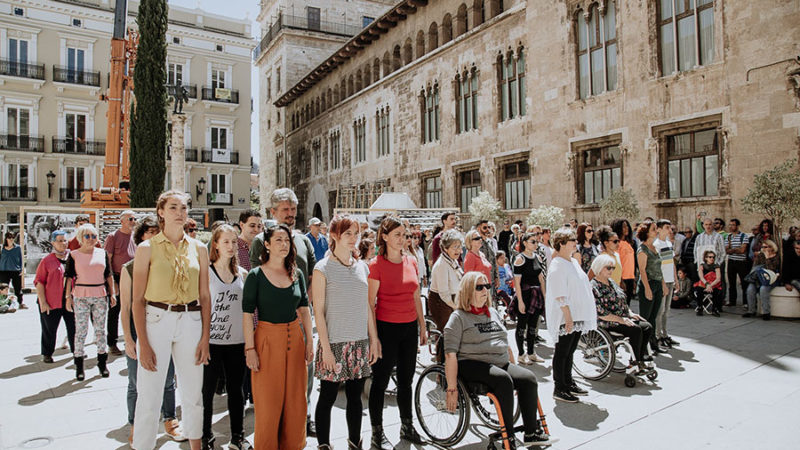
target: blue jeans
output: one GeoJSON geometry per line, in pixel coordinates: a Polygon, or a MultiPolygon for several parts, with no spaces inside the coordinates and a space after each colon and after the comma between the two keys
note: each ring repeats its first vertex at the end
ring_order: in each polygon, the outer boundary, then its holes
{"type": "MultiPolygon", "coordinates": [[[[172,360],[170,358],[170,362],[163,393],[162,412],[162,417],[166,420],[176,419],[175,386],[175,372],[172,360]]],[[[128,416],[128,423],[132,425],[134,421],[136,403],[137,399],[137,370],[138,364],[137,360],[132,359],[126,355],[128,374],[127,402],[128,416]]]]}
{"type": "Polygon", "coordinates": [[[756,293],[760,296],[762,303],[762,312],[765,314],[770,314],[770,293],[773,287],[769,286],[759,286],[753,283],[749,283],[748,285],[746,294],[748,307],[748,312],[752,314],[756,314],[756,293]]]}

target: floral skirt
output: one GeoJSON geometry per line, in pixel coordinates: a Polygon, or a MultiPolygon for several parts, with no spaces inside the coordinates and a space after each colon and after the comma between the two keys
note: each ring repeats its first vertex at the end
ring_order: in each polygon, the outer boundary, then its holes
{"type": "Polygon", "coordinates": [[[322,350],[320,345],[317,345],[315,360],[315,369],[314,371],[316,378],[324,381],[339,382],[369,377],[371,374],[371,367],[369,363],[369,342],[366,338],[365,340],[334,343],[330,344],[334,357],[335,365],[333,372],[322,367],[322,350]]]}

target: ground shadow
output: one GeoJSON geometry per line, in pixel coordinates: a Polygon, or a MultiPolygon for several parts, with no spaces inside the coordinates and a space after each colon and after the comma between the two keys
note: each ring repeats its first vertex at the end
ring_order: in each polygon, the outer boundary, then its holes
{"type": "Polygon", "coordinates": [[[586,431],[593,431],[599,429],[599,424],[605,421],[609,416],[608,411],[599,407],[595,403],[581,401],[577,403],[570,403],[556,402],[553,412],[565,427],[586,431]]]}
{"type": "Polygon", "coordinates": [[[22,406],[31,406],[36,405],[50,399],[59,398],[78,391],[82,389],[91,388],[90,383],[101,379],[102,378],[99,374],[93,377],[81,381],[77,381],[73,379],[68,380],[60,385],[53,388],[47,388],[33,395],[19,399],[18,404],[22,406]]]}
{"type": "Polygon", "coordinates": [[[67,358],[55,360],[53,363],[43,363],[41,355],[30,355],[32,356],[27,356],[23,359],[29,364],[16,367],[0,374],[0,379],[9,379],[41,372],[65,366],[72,362],[72,358],[67,358]]]}

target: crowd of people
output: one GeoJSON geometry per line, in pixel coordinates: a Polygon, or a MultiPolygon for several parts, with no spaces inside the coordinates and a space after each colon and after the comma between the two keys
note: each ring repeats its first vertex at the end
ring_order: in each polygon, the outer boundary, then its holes
{"type": "MultiPolygon", "coordinates": [[[[697,314],[721,315],[724,307],[735,307],[742,291],[746,317],[753,317],[760,297],[763,320],[770,320],[770,290],[777,286],[800,290],[800,231],[793,227],[783,241],[766,219],[749,235],[740,230],[740,220],[713,219],[698,213],[696,222],[681,231],[668,220],[647,218],[634,225],[622,218],[605,225],[571,221],[558,229],[505,221],[499,234],[493,222],[481,219],[465,231],[454,212],[441,215],[441,224],[432,230],[393,216],[384,217],[376,231],[349,216],[336,216],[327,224],[313,217],[305,234],[296,229],[298,199],[290,189],[278,189],[271,194],[270,214],[276,224],[266,227],[259,211],[244,211],[236,224],[215,222],[207,245],[197,239],[198,224],[188,217],[188,196],[180,191],[166,191],[159,197],[155,213],[136,220],[134,211],[123,211],[119,228],[103,240],[87,216],[79,216],[74,237],[59,229],[51,234],[52,252],[39,263],[34,280],[40,315],[43,362],[52,363],[58,327],[64,319],[77,382],[85,379],[86,340],[90,323],[93,328],[99,374],[108,378],[108,354],[120,356],[118,325],[120,321],[128,370],[127,406],[132,448],[153,449],[161,420],[169,438],[190,442],[192,450],[216,448],[212,422],[214,395],[225,392],[230,426],[230,449],[254,448],[245,438],[244,413],[248,401],[255,409],[255,449],[304,449],[308,436],[316,436],[319,449],[330,449],[331,415],[340,387],[345,389],[348,448],[362,449],[362,396],[367,378],[372,378],[368,401],[372,449],[393,449],[383,429],[384,399],[391,377],[395,378],[402,439],[418,445],[426,442],[415,429],[412,412],[412,386],[419,347],[427,342],[426,316],[444,333],[433,357],[446,368],[448,408],[456,408],[455,379],[485,383],[498,398],[505,423],[513,423],[514,390],[521,406],[525,445],[547,444],[549,437],[537,422],[538,385],[534,374],[520,365],[547,364],[536,352],[537,346],[553,344],[554,399],[573,403],[589,393],[572,378],[572,361],[581,335],[600,326],[630,338],[635,364],[643,371],[656,355],[680,344],[668,334],[669,309],[695,307],[697,314]],[[320,394],[312,412],[309,403],[316,378],[320,394]],[[180,389],[182,421],[176,417],[175,389],[180,389]],[[515,326],[513,345],[508,342],[507,326],[515,326]],[[538,334],[543,321],[549,340],[538,334]],[[778,258],[778,245],[783,245],[783,262],[778,258]],[[630,307],[636,298],[638,314],[630,307]]],[[[0,260],[0,313],[24,308],[21,292],[22,261],[14,233],[6,234],[0,260]]]]}

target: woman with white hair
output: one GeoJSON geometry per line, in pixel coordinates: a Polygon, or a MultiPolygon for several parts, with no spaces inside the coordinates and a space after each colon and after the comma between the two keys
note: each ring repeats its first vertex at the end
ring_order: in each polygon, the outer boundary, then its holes
{"type": "Polygon", "coordinates": [[[604,253],[595,258],[591,266],[591,270],[594,274],[591,284],[596,304],[598,324],[607,330],[617,332],[629,338],[635,357],[640,369],[644,369],[644,362],[654,360],[647,352],[647,345],[653,333],[653,326],[639,315],[632,312],[627,304],[625,291],[613,280],[612,275],[619,264],[618,260],[608,254],[604,253]]]}
{"type": "MultiPolygon", "coordinates": [[[[443,330],[451,314],[456,307],[456,296],[458,292],[460,281],[465,273],[457,261],[462,252],[462,235],[455,228],[441,233],[439,243],[441,250],[441,257],[437,259],[432,269],[431,284],[428,297],[429,312],[438,329],[443,330]]],[[[437,344],[436,355],[437,361],[441,362],[444,356],[441,348],[443,344],[440,340],[437,344]]]]}
{"type": "Polygon", "coordinates": [[[111,307],[116,305],[113,276],[109,259],[105,250],[95,247],[99,238],[97,230],[92,224],[85,224],[78,228],[76,235],[81,247],[70,252],[65,273],[66,285],[66,310],[75,313],[76,333],[74,349],[74,360],[76,371],[76,379],[81,382],[84,378],[84,345],[88,330],[88,325],[91,314],[97,346],[97,366],[102,377],[108,377],[107,358],[106,321],[109,307],[107,298],[110,297],[111,307]]]}
{"type": "Polygon", "coordinates": [[[576,252],[577,240],[575,231],[569,228],[562,228],[553,233],[552,240],[554,252],[552,261],[548,271],[546,282],[545,306],[548,330],[556,343],[553,361],[554,399],[567,402],[578,402],[576,395],[588,395],[587,391],[578,386],[572,378],[573,355],[577,347],[581,334],[596,329],[597,317],[594,299],[587,275],[582,269],[579,262],[571,256],[576,252]]]}

